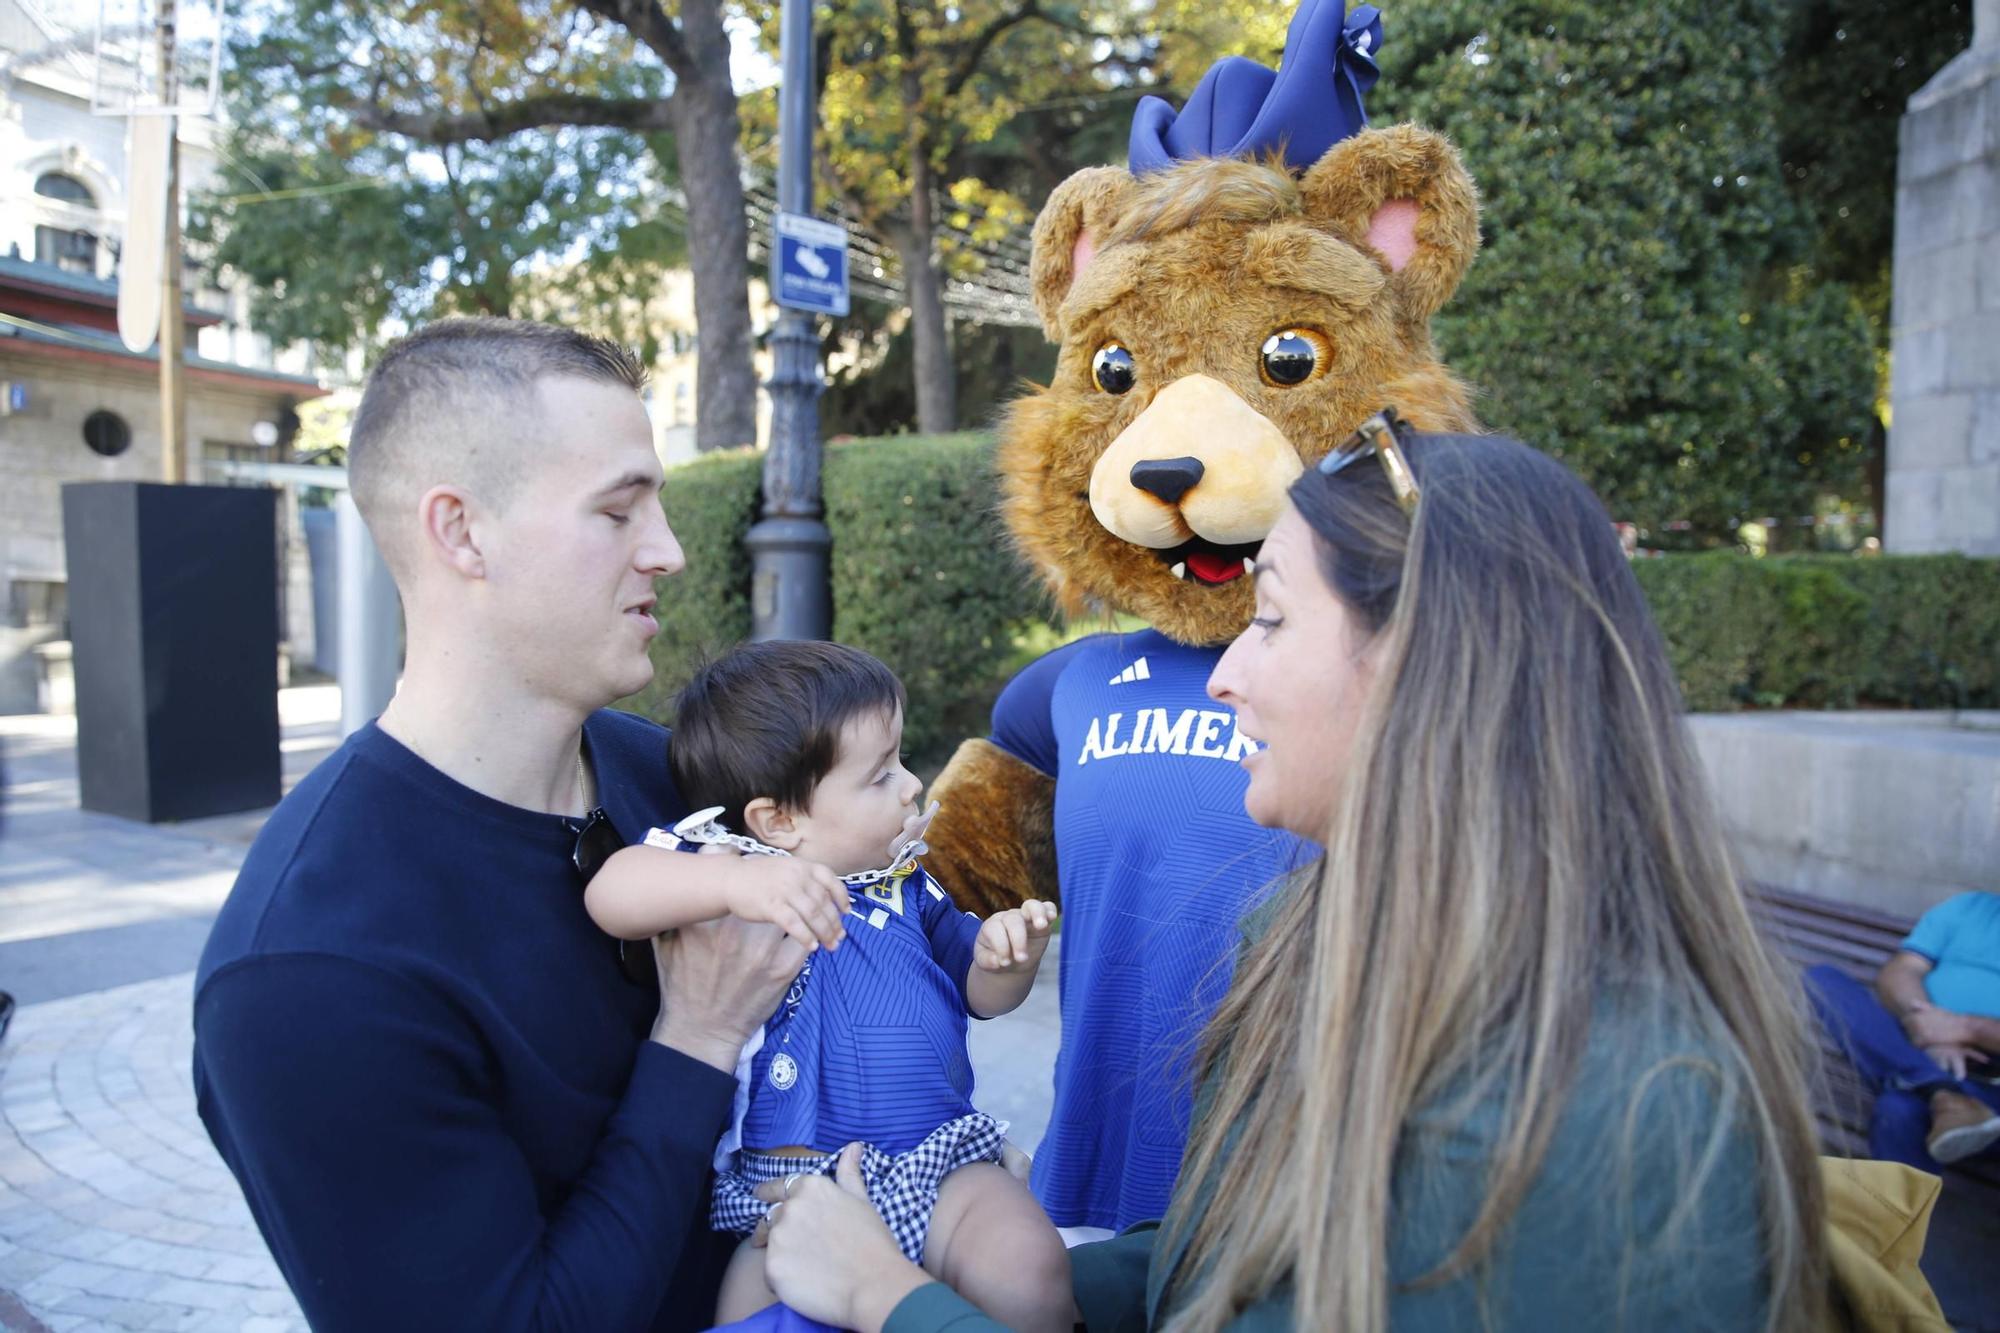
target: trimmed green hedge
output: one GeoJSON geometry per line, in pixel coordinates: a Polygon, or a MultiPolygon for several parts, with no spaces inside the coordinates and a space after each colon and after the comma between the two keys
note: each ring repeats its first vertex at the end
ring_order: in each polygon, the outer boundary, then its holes
{"type": "MultiPolygon", "coordinates": [[[[994,695],[1019,663],[1015,637],[1026,627],[1043,622],[1043,600],[997,526],[990,436],[967,433],[932,437],[904,436],[850,442],[827,448],[822,469],[826,520],[832,536],[831,569],[835,638],[873,652],[898,673],[910,695],[904,744],[911,755],[940,760],[960,738],[985,732],[994,695]]],[[[745,638],[750,630],[750,561],[742,539],[760,510],[762,454],[741,451],[707,457],[670,470],[661,497],[687,557],[687,571],[662,585],[653,685],[624,705],[670,723],[672,700],[700,661],[745,638]]]]}
{"type": "Polygon", "coordinates": [[[1689,707],[1697,711],[1728,711],[1751,707],[1838,708],[1877,706],[1923,708],[2000,706],[2000,560],[1947,555],[1867,558],[1831,555],[1758,558],[1718,553],[1644,560],[1633,566],[1664,634],[1689,707]]]}
{"type": "MultiPolygon", "coordinates": [[[[1643,560],[1633,566],[1662,629],[1689,707],[1700,712],[1777,707],[2000,707],[2000,560],[1947,556],[1880,557],[1805,555],[1763,558],[1718,552],[1643,560]]],[[[857,441],[828,448],[822,479],[831,534],[835,638],[873,651],[899,673],[910,694],[905,747],[922,762],[939,763],[960,738],[982,734],[999,685],[1035,651],[1052,645],[1042,600],[996,523],[990,437],[961,434],[857,441]]],[[[688,570],[662,586],[653,685],[626,705],[670,723],[672,699],[701,658],[724,650],[750,633],[749,562],[742,538],[759,510],[762,455],[739,450],[671,469],[662,494],[667,514],[687,554],[688,570]]]]}

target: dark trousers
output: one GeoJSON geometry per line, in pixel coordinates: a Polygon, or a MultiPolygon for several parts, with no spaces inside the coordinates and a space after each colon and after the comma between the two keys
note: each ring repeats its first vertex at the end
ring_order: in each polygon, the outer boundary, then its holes
{"type": "MultiPolygon", "coordinates": [[[[1935,1174],[1943,1169],[1926,1151],[1930,1126],[1929,1096],[1942,1089],[1973,1097],[2000,1113],[2000,1086],[1969,1080],[1956,1080],[1908,1039],[1899,1021],[1880,1005],[1871,989],[1830,964],[1821,964],[1806,972],[1807,990],[1826,1029],[1845,1050],[1856,1069],[1876,1092],[1869,1139],[1871,1155],[1878,1159],[1901,1162],[1935,1174]]],[[[2000,1143],[1979,1154],[1984,1157],[2000,1154],[2000,1143]]]]}

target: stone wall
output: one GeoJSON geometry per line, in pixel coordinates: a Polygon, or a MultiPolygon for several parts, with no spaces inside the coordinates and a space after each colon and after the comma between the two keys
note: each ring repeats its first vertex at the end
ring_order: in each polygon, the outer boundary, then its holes
{"type": "Polygon", "coordinates": [[[2000,713],[1885,712],[1823,713],[1696,714],[1689,725],[1746,874],[1773,885],[1912,917],[1954,893],[1973,889],[2000,891],[2000,713]]]}
{"type": "Polygon", "coordinates": [[[1995,0],[1979,0],[1973,48],[1959,55],[1911,99],[1901,125],[1892,302],[1892,415],[1886,475],[1885,543],[1894,551],[2000,554],[2000,18],[1995,0]]]}

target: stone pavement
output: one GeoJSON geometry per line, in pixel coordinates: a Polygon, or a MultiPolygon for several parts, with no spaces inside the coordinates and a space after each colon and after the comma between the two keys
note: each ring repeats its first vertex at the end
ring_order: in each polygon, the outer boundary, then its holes
{"type": "Polygon", "coordinates": [[[0,1057],[0,1323],[12,1328],[155,1330],[244,1333],[306,1328],[259,1236],[233,1180],[212,1149],[196,1117],[189,1068],[192,973],[26,1007],[17,1017],[0,1057]]]}
{"type": "MultiPolygon", "coordinates": [[[[0,1049],[0,1328],[13,1333],[126,1330],[250,1333],[306,1328],[235,1187],[196,1118],[190,1074],[192,976],[206,932],[266,811],[154,828],[78,809],[72,719],[0,716],[0,753],[5,761],[4,825],[0,825],[0,985],[22,1003],[0,1049]]],[[[1053,950],[1030,1000],[1012,1016],[972,1026],[980,1105],[1011,1123],[1016,1141],[1033,1146],[1047,1125],[1050,1071],[1058,1034],[1053,950]]],[[[287,788],[337,744],[338,691],[320,685],[281,692],[287,788]]]]}

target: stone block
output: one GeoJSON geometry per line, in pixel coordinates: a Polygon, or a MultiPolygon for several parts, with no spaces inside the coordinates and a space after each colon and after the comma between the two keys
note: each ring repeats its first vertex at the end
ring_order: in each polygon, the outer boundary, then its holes
{"type": "Polygon", "coordinates": [[[1921,469],[1898,470],[1892,457],[1885,479],[1885,548],[1896,553],[1919,554],[1949,549],[1940,543],[1935,533],[1942,505],[1942,475],[1935,470],[1921,469]]]}
{"type": "Polygon", "coordinates": [[[1897,195],[1894,240],[1894,262],[1898,271],[1911,258],[1963,238],[1952,234],[1952,203],[1956,187],[1955,174],[1945,174],[1909,183],[1899,188],[1897,195]]]}
{"type": "Polygon", "coordinates": [[[1920,181],[1983,156],[1988,148],[1988,87],[1947,97],[1920,110],[1913,110],[1906,114],[1901,125],[1898,170],[1899,183],[1920,181]]]}
{"type": "Polygon", "coordinates": [[[1891,404],[1898,404],[1917,397],[1944,391],[1949,350],[1945,330],[1936,326],[1897,328],[1892,331],[1891,404]]]}
{"type": "Polygon", "coordinates": [[[1982,241],[1970,240],[1909,257],[1895,270],[1892,297],[1892,327],[1914,329],[1948,322],[1977,314],[1981,305],[1980,265],[1983,253],[1982,241]]]}
{"type": "Polygon", "coordinates": [[[1926,469],[1959,466],[1970,461],[1970,443],[1973,431],[1975,400],[1970,394],[1950,393],[1914,396],[1897,400],[1887,446],[1890,469],[1926,469]]]}
{"type": "Polygon", "coordinates": [[[2000,465],[2000,391],[1987,391],[1975,395],[1973,399],[1974,408],[1968,436],[1968,457],[1974,463],[2000,465]]]}
{"type": "Polygon", "coordinates": [[[1960,889],[1989,887],[1992,867],[2000,857],[2000,826],[1993,817],[2000,801],[2000,734],[1953,726],[1949,714],[1791,714],[1693,716],[1688,722],[1733,839],[1753,878],[1913,917],[1960,889]]]}
{"type": "Polygon", "coordinates": [[[1948,549],[1976,556],[2000,556],[2000,466],[1970,466],[1943,472],[1938,536],[1948,549]]]}
{"type": "Polygon", "coordinates": [[[1945,387],[1950,390],[1975,391],[2000,387],[2000,312],[1985,312],[1961,318],[1944,327],[1946,355],[1945,387]]]}

